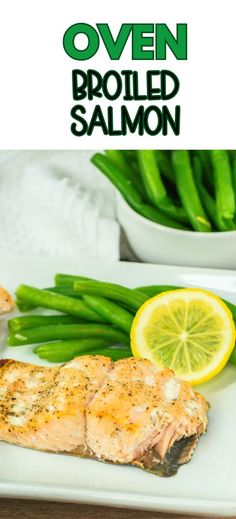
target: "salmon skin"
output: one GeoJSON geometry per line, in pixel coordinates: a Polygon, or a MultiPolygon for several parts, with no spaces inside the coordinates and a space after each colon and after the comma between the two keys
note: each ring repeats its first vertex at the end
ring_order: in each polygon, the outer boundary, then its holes
{"type": "Polygon", "coordinates": [[[161,476],[170,476],[176,473],[180,465],[187,463],[191,458],[200,435],[206,431],[208,404],[203,396],[193,390],[188,383],[176,379],[173,372],[168,369],[160,370],[147,359],[128,358],[113,362],[108,357],[87,355],[79,357],[59,367],[45,367],[9,360],[0,360],[0,440],[29,448],[52,452],[74,454],[99,460],[122,464],[131,464],[161,476]]]}

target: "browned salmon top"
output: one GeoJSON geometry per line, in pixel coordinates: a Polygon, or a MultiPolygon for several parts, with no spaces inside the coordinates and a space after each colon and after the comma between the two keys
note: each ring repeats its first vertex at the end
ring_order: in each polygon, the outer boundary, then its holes
{"type": "Polygon", "coordinates": [[[208,404],[202,396],[194,391],[189,384],[176,379],[172,370],[158,370],[149,360],[132,358],[124,359],[113,363],[108,357],[87,355],[77,358],[59,367],[44,367],[8,360],[0,360],[0,440],[36,449],[60,452],[71,452],[76,451],[82,455],[89,455],[97,459],[107,460],[117,463],[133,463],[143,467],[155,458],[155,464],[162,463],[172,447],[178,444],[182,449],[182,439],[190,439],[189,448],[183,442],[184,450],[177,454],[181,462],[188,461],[198,438],[206,430],[208,404]]]}

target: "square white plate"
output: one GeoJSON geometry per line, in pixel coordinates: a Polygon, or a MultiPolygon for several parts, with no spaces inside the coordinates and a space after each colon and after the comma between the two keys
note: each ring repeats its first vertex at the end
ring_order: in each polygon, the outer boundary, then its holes
{"type": "MultiPolygon", "coordinates": [[[[200,441],[190,464],[182,467],[177,475],[171,478],[160,478],[132,467],[113,465],[62,455],[44,453],[0,443],[0,496],[32,498],[130,507],[151,510],[159,510],[232,516],[236,516],[236,368],[229,366],[211,382],[199,388],[211,404],[209,431],[200,441]]],[[[25,258],[0,258],[0,284],[12,292],[20,282],[43,287],[52,285],[54,272],[64,272],[84,275],[125,284],[131,287],[147,284],[167,284],[204,287],[211,290],[232,302],[236,303],[236,272],[215,270],[128,263],[81,263],[69,260],[25,258]]],[[[16,348],[6,348],[6,327],[1,327],[0,348],[1,356],[35,363],[39,362],[31,351],[31,346],[16,348]]]]}

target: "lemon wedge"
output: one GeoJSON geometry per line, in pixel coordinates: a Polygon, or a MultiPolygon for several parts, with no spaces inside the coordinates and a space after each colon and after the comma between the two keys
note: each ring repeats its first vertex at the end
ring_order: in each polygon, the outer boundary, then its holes
{"type": "Polygon", "coordinates": [[[131,347],[134,356],[150,359],[157,366],[161,368],[171,368],[179,379],[185,380],[194,385],[202,383],[212,378],[221,371],[227,362],[235,344],[235,326],[231,313],[223,301],[215,295],[203,289],[187,288],[162,293],[150,299],[141,306],[134,319],[131,331],[131,347]]]}

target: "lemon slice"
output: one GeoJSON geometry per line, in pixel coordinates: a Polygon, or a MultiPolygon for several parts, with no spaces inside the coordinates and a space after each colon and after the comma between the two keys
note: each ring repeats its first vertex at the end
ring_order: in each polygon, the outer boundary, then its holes
{"type": "Polygon", "coordinates": [[[161,293],[144,303],[135,316],[131,331],[131,347],[134,356],[150,359],[154,363],[161,368],[167,367],[173,370],[178,378],[185,380],[194,385],[204,382],[212,378],[223,369],[235,345],[235,327],[231,313],[225,304],[220,298],[205,290],[188,288],[161,293]]]}

